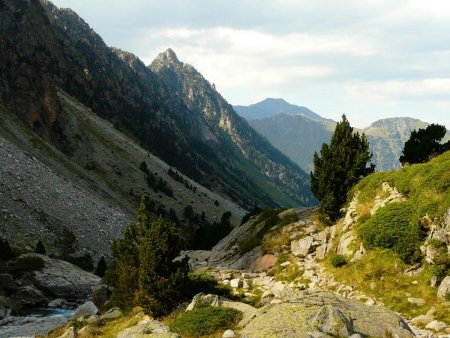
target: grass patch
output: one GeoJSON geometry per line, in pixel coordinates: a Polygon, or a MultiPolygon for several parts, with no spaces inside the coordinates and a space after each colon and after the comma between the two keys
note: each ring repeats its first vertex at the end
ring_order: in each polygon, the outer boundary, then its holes
{"type": "Polygon", "coordinates": [[[212,307],[208,306],[206,307],[200,307],[196,308],[191,311],[182,314],[176,318],[170,325],[171,330],[184,336],[195,337],[200,337],[213,334],[220,330],[221,331],[228,329],[233,329],[242,318],[242,312],[235,309],[222,307],[212,307]]]}
{"type": "Polygon", "coordinates": [[[404,270],[408,267],[396,254],[389,250],[383,250],[377,249],[369,252],[357,261],[349,263],[339,268],[332,267],[329,261],[326,265],[328,270],[335,276],[336,280],[352,285],[369,296],[381,301],[389,308],[407,317],[411,318],[426,313],[433,305],[436,309],[436,319],[450,322],[450,309],[442,306],[442,302],[437,299],[436,289],[429,286],[429,281],[433,275],[432,269],[428,267],[420,276],[410,277],[404,274],[404,270]],[[408,297],[423,298],[426,302],[426,306],[420,307],[411,304],[407,301],[408,297]],[[418,282],[413,284],[414,281],[418,282]]]}

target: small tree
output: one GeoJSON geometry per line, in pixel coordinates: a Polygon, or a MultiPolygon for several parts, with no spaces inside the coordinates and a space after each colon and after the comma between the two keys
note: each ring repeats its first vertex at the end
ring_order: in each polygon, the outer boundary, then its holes
{"type": "Polygon", "coordinates": [[[2,239],[4,238],[0,237],[0,260],[4,260],[6,261],[11,259],[14,258],[14,254],[11,248],[7,239],[2,239]]]}
{"type": "Polygon", "coordinates": [[[161,217],[153,223],[153,224],[143,239],[140,249],[139,288],[138,298],[141,306],[155,317],[160,317],[169,313],[181,302],[188,283],[188,265],[186,259],[175,262],[174,259],[178,256],[183,247],[183,242],[174,227],[169,225],[161,217]]]}
{"type": "Polygon", "coordinates": [[[431,124],[424,129],[414,130],[412,131],[409,139],[405,142],[404,146],[403,153],[399,160],[403,165],[407,163],[411,164],[418,163],[424,163],[428,161],[432,158],[450,149],[450,141],[445,144],[441,144],[440,142],[447,132],[445,126],[436,124],[431,124]]]}
{"type": "Polygon", "coordinates": [[[146,206],[147,199],[143,196],[141,199],[137,217],[138,223],[131,221],[125,229],[123,238],[114,240],[112,246],[112,255],[114,259],[107,272],[104,279],[106,283],[114,288],[111,297],[114,304],[124,309],[131,309],[135,304],[136,293],[138,289],[139,269],[140,264],[139,249],[143,236],[149,228],[149,217],[146,206]]]}
{"type": "Polygon", "coordinates": [[[320,152],[320,157],[316,152],[313,159],[314,165],[314,170],[311,174],[311,189],[316,198],[320,201],[320,214],[323,221],[330,223],[340,217],[340,210],[346,201],[348,191],[363,177],[374,171],[375,167],[373,164],[368,165],[373,155],[369,151],[369,144],[365,135],[354,132],[344,114],[341,122],[337,123],[336,128],[329,145],[324,143],[320,152]]]}
{"type": "Polygon", "coordinates": [[[107,264],[104,258],[104,256],[101,256],[100,260],[98,261],[97,266],[95,271],[95,275],[96,275],[103,278],[106,272],[107,268],[107,264]]]}
{"type": "Polygon", "coordinates": [[[46,250],[41,240],[40,239],[37,243],[35,250],[35,253],[41,254],[45,255],[46,254],[46,250]]]}

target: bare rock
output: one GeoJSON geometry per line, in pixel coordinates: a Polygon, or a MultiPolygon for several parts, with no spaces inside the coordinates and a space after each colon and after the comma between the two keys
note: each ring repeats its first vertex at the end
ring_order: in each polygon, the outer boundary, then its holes
{"type": "Polygon", "coordinates": [[[101,308],[108,300],[108,289],[107,285],[103,284],[99,284],[101,285],[96,285],[91,288],[92,298],[93,301],[95,305],[99,308],[101,308]]]}
{"type": "Polygon", "coordinates": [[[440,322],[436,320],[433,320],[433,321],[427,324],[426,327],[428,329],[434,330],[434,331],[438,332],[442,331],[447,328],[447,324],[443,322],[440,322]]]}
{"type": "Polygon", "coordinates": [[[15,295],[15,296],[23,306],[30,307],[35,307],[45,305],[48,303],[48,299],[45,296],[42,291],[39,290],[32,285],[26,285],[21,287],[20,287],[18,291],[15,295]]]}
{"type": "Polygon", "coordinates": [[[112,308],[100,316],[100,320],[109,320],[118,318],[123,316],[123,314],[121,310],[119,308],[115,307],[116,308],[112,308]]]}
{"type": "Polygon", "coordinates": [[[196,295],[195,295],[192,300],[191,302],[186,309],[186,312],[202,306],[211,306],[216,307],[220,306],[220,297],[217,295],[200,293],[196,295]]]}
{"type": "Polygon", "coordinates": [[[223,333],[222,338],[231,338],[235,337],[235,335],[234,331],[230,330],[227,330],[223,333]]]}
{"type": "Polygon", "coordinates": [[[338,309],[334,308],[330,305],[324,305],[312,320],[311,324],[322,332],[334,336],[346,337],[350,336],[355,332],[350,322],[342,312],[338,309]]]}
{"type": "Polygon", "coordinates": [[[297,241],[292,241],[291,244],[291,250],[292,254],[298,257],[303,257],[307,256],[310,251],[311,248],[314,241],[314,239],[311,235],[301,239],[297,241]]]}
{"type": "Polygon", "coordinates": [[[74,316],[73,314],[73,319],[76,319],[83,316],[84,317],[88,317],[94,315],[95,315],[99,312],[98,309],[92,301],[89,301],[79,306],[75,311],[74,316]]]}
{"type": "Polygon", "coordinates": [[[59,308],[63,307],[66,302],[64,299],[58,298],[56,299],[55,299],[50,302],[49,302],[47,306],[50,308],[59,308]]]}
{"type": "Polygon", "coordinates": [[[438,288],[437,296],[442,299],[446,299],[447,295],[450,294],[450,276],[448,276],[444,278],[444,279],[441,283],[438,288]]]}
{"type": "Polygon", "coordinates": [[[432,317],[428,315],[420,315],[416,317],[412,319],[411,320],[411,324],[418,326],[424,326],[428,324],[434,320],[433,317],[432,317]]]}

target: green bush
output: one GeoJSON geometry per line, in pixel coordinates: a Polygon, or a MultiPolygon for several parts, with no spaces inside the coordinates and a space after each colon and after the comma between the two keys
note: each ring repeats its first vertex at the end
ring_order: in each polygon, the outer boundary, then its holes
{"type": "Polygon", "coordinates": [[[363,240],[364,245],[367,249],[378,248],[385,248],[393,250],[406,263],[412,263],[417,262],[421,259],[421,255],[419,247],[425,238],[426,232],[420,226],[419,222],[411,222],[411,215],[414,209],[409,202],[402,202],[400,203],[392,203],[378,210],[368,221],[361,225],[358,231],[363,240]]]}
{"type": "Polygon", "coordinates": [[[44,266],[44,262],[42,258],[37,256],[23,256],[11,262],[8,266],[8,271],[15,276],[19,276],[23,273],[25,272],[41,270],[44,266]]]}
{"type": "Polygon", "coordinates": [[[242,313],[237,309],[206,306],[208,307],[198,307],[191,311],[184,313],[175,319],[170,326],[171,330],[182,335],[186,335],[194,337],[199,337],[213,334],[218,331],[233,328],[242,318],[242,313]]]}
{"type": "Polygon", "coordinates": [[[340,255],[336,254],[330,257],[330,262],[333,267],[338,268],[343,266],[347,264],[348,263],[346,258],[344,255],[340,255]]]}
{"type": "Polygon", "coordinates": [[[191,298],[197,294],[202,292],[206,294],[214,294],[225,297],[229,298],[233,298],[231,292],[231,288],[223,284],[219,284],[215,278],[207,273],[192,272],[188,274],[190,282],[188,290],[189,292],[185,295],[189,298],[191,298]]]}

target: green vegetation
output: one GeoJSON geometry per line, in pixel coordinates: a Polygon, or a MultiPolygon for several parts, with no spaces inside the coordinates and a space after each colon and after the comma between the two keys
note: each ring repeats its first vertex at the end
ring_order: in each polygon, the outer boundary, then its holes
{"type": "Polygon", "coordinates": [[[42,254],[46,255],[46,250],[41,240],[39,240],[36,245],[35,249],[35,253],[42,254]]]}
{"type": "Polygon", "coordinates": [[[344,114],[341,122],[337,123],[335,131],[332,137],[330,145],[323,143],[320,153],[320,158],[316,152],[314,155],[314,170],[311,174],[311,190],[314,195],[320,202],[320,211],[321,218],[324,222],[329,224],[340,217],[340,210],[346,201],[348,191],[363,177],[374,171],[374,165],[366,166],[373,156],[368,152],[369,144],[364,134],[354,133],[344,114]]]}
{"type": "Polygon", "coordinates": [[[432,267],[427,267],[421,275],[412,277],[408,276],[403,272],[409,267],[399,257],[390,250],[384,249],[376,249],[370,251],[357,261],[351,262],[339,268],[334,268],[329,264],[328,269],[334,276],[337,280],[353,286],[362,292],[373,298],[382,302],[389,308],[406,316],[411,318],[425,313],[432,307],[436,307],[436,319],[441,320],[448,321],[450,317],[450,308],[447,308],[437,299],[436,288],[430,287],[429,282],[433,274],[432,267]],[[421,307],[412,304],[408,302],[408,297],[421,298],[425,300],[425,305],[421,307]]]}
{"type": "Polygon", "coordinates": [[[199,337],[213,334],[220,330],[233,329],[242,318],[242,313],[236,309],[221,307],[215,307],[208,306],[204,307],[200,307],[196,308],[191,311],[184,313],[174,319],[170,326],[171,330],[184,336],[199,337]]]}
{"type": "Polygon", "coordinates": [[[41,257],[33,256],[22,256],[13,261],[8,264],[8,271],[15,276],[19,276],[25,272],[41,270],[45,264],[41,257]]]}
{"type": "Polygon", "coordinates": [[[188,281],[188,267],[186,259],[174,263],[174,259],[179,255],[182,245],[182,241],[175,229],[160,218],[151,224],[147,210],[146,198],[142,197],[138,213],[137,222],[133,221],[125,228],[124,238],[113,241],[112,252],[114,259],[105,277],[105,282],[114,288],[112,302],[126,310],[138,304],[142,306],[147,313],[151,313],[156,318],[167,314],[183,300],[184,295],[188,281]]]}
{"type": "Polygon", "coordinates": [[[216,279],[212,276],[206,273],[198,272],[190,272],[189,275],[189,280],[190,280],[187,297],[192,297],[197,294],[202,292],[206,294],[213,294],[225,297],[231,299],[236,298],[231,294],[232,289],[228,286],[218,283],[216,279]]]}
{"type": "Polygon", "coordinates": [[[431,124],[424,129],[414,130],[412,131],[409,139],[405,143],[402,155],[399,160],[403,165],[407,164],[424,163],[428,161],[432,158],[450,149],[450,141],[442,145],[440,142],[447,132],[445,126],[436,124],[431,124]]]}
{"type": "Polygon", "coordinates": [[[0,259],[6,261],[11,259],[14,258],[14,254],[9,244],[8,240],[4,239],[1,236],[0,238],[0,259]]]}
{"type": "Polygon", "coordinates": [[[98,276],[103,278],[107,270],[107,264],[105,260],[104,256],[101,256],[100,260],[98,261],[97,266],[95,270],[95,274],[98,276]]]}
{"type": "Polygon", "coordinates": [[[343,266],[347,264],[347,259],[344,255],[334,254],[330,258],[329,257],[330,263],[334,268],[338,268],[343,266]]]}
{"type": "Polygon", "coordinates": [[[377,172],[365,178],[356,186],[352,190],[348,196],[353,196],[359,191],[358,200],[359,207],[358,214],[366,219],[370,216],[370,208],[373,206],[376,195],[384,196],[381,187],[383,182],[387,182],[394,187],[408,199],[408,205],[411,206],[409,220],[414,223],[426,215],[431,219],[435,219],[440,222],[447,211],[450,204],[450,152],[447,152],[426,163],[407,166],[399,170],[390,172],[377,172]]]}
{"type": "Polygon", "coordinates": [[[422,229],[417,219],[414,223],[410,218],[412,211],[412,206],[407,202],[400,202],[396,203],[392,203],[378,210],[373,217],[359,227],[358,231],[359,235],[363,238],[364,246],[369,249],[378,248],[386,248],[391,249],[400,256],[405,263],[414,263],[420,261],[421,258],[420,245],[426,237],[426,232],[422,229]]]}

